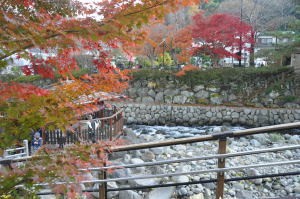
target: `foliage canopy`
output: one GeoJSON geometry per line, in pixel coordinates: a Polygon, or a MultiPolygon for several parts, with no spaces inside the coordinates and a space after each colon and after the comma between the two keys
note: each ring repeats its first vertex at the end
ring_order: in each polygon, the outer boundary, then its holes
{"type": "MultiPolygon", "coordinates": [[[[1,151],[10,145],[17,144],[23,139],[30,139],[32,130],[39,128],[54,129],[66,129],[71,124],[77,121],[78,117],[86,108],[76,102],[79,96],[88,95],[96,91],[121,92],[126,86],[127,77],[111,65],[111,50],[118,48],[128,53],[133,45],[143,40],[145,33],[138,28],[152,20],[160,20],[164,14],[195,3],[199,3],[199,0],[116,0],[112,1],[108,0],[97,1],[90,3],[74,0],[20,0],[8,1],[2,0],[0,4],[0,66],[5,68],[11,56],[28,59],[32,62],[23,68],[23,72],[27,75],[35,74],[42,78],[54,78],[59,77],[61,81],[48,90],[34,86],[29,83],[20,83],[13,81],[0,81],[0,112],[4,112],[5,117],[0,117],[1,140],[0,147],[1,151]],[[98,73],[90,75],[84,74],[77,78],[72,72],[79,68],[75,58],[80,54],[93,54],[93,65],[97,68],[98,73]],[[34,55],[34,49],[38,49],[48,56],[38,57],[34,55]]],[[[57,156],[58,160],[53,162],[53,157],[35,163],[28,168],[1,169],[0,196],[8,196],[14,199],[20,191],[16,191],[19,184],[25,184],[25,187],[32,186],[34,182],[41,182],[56,179],[75,180],[72,176],[76,176],[77,167],[99,166],[104,159],[97,151],[103,151],[105,145],[97,145],[89,146],[84,145],[68,151],[63,151],[68,155],[57,156]],[[96,153],[99,160],[92,160],[86,157],[95,156],[96,153]]],[[[68,191],[68,198],[75,198],[78,187],[71,187],[59,191],[68,191]]],[[[52,153],[45,148],[42,154],[47,155],[52,153]]],[[[32,189],[23,189],[29,193],[32,189]]]]}

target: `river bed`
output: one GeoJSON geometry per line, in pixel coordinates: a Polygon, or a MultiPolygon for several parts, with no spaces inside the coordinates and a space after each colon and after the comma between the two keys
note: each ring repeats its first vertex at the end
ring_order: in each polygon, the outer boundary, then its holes
{"type": "Polygon", "coordinates": [[[198,126],[194,127],[178,126],[158,126],[136,125],[131,125],[127,128],[131,128],[136,135],[139,136],[144,134],[153,136],[154,135],[160,135],[165,136],[163,137],[167,139],[170,138],[176,138],[174,139],[182,138],[198,136],[210,134],[214,133],[218,133],[228,131],[236,131],[246,129],[246,128],[238,126],[198,126]]]}

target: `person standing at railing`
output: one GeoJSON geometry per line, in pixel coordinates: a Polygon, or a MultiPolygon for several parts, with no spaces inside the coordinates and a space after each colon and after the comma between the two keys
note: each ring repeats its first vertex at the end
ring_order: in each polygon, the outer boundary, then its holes
{"type": "Polygon", "coordinates": [[[99,124],[99,122],[98,122],[94,120],[93,121],[92,115],[89,115],[88,118],[89,122],[87,123],[88,125],[88,130],[89,140],[93,142],[94,144],[96,141],[96,129],[98,128],[99,124]]]}
{"type": "Polygon", "coordinates": [[[42,145],[43,143],[43,139],[42,139],[39,131],[38,131],[34,133],[34,137],[32,142],[33,152],[37,151],[42,145]]]}

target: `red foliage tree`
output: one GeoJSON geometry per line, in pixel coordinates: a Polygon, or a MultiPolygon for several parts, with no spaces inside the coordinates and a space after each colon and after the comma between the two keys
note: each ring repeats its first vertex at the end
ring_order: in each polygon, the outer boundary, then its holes
{"type": "MultiPolygon", "coordinates": [[[[162,19],[165,13],[174,11],[180,7],[200,2],[196,0],[100,0],[95,2],[90,6],[85,5],[82,1],[72,0],[19,0],[7,1],[0,1],[0,67],[5,66],[6,59],[16,54],[20,57],[31,58],[31,64],[23,69],[28,76],[32,73],[38,73],[44,78],[53,78],[56,74],[62,80],[73,79],[72,83],[66,84],[61,81],[51,91],[28,84],[22,84],[14,82],[0,82],[0,111],[5,113],[5,117],[0,117],[0,154],[4,149],[25,139],[30,138],[32,129],[42,128],[57,129],[65,129],[77,120],[77,110],[83,108],[76,101],[81,95],[88,95],[98,90],[120,92],[126,87],[123,74],[111,66],[111,57],[110,50],[114,48],[130,48],[133,44],[144,39],[144,34],[137,29],[154,17],[162,19]],[[100,73],[92,75],[86,74],[76,79],[71,73],[78,68],[74,55],[79,52],[94,52],[95,58],[94,64],[100,73]],[[27,51],[33,48],[38,48],[45,52],[55,50],[55,55],[44,59],[34,57],[27,51]]],[[[35,193],[36,189],[31,189],[34,183],[49,181],[65,181],[70,182],[82,177],[77,168],[102,166],[105,158],[98,153],[105,151],[106,143],[98,143],[91,145],[76,145],[61,151],[53,151],[43,148],[39,151],[44,158],[26,163],[20,167],[13,165],[7,168],[0,168],[0,198],[19,198],[25,196],[29,198],[37,198],[28,194],[35,193]]],[[[70,198],[74,198],[74,187],[65,189],[71,194],[70,198]]]]}
{"type": "Polygon", "coordinates": [[[237,59],[241,57],[236,53],[241,47],[241,50],[249,51],[250,45],[246,45],[254,42],[251,36],[251,32],[252,28],[251,26],[243,22],[238,18],[228,14],[216,14],[209,17],[206,17],[201,13],[198,14],[193,17],[194,23],[192,26],[192,35],[194,42],[193,54],[202,54],[210,56],[214,61],[215,65],[219,59],[225,57],[233,57],[237,59]]]}

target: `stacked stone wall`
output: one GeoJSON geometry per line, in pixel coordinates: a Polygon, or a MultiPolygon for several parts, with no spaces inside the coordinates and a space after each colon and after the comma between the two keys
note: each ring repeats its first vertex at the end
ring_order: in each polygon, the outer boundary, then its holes
{"type": "Polygon", "coordinates": [[[152,80],[150,79],[144,79],[132,80],[129,87],[124,93],[136,102],[151,103],[184,104],[209,105],[243,106],[274,108],[300,108],[299,85],[297,76],[293,73],[283,73],[268,78],[256,77],[252,79],[246,79],[242,82],[234,82],[226,83],[208,82],[206,83],[193,85],[185,84],[171,77],[152,80]]]}
{"type": "Polygon", "coordinates": [[[290,109],[276,108],[272,109],[260,108],[236,107],[214,106],[177,105],[161,104],[127,103],[117,103],[116,105],[124,108],[124,115],[127,124],[165,125],[182,125],[186,126],[205,125],[237,125],[253,127],[265,126],[300,121],[300,109],[290,109]]]}

